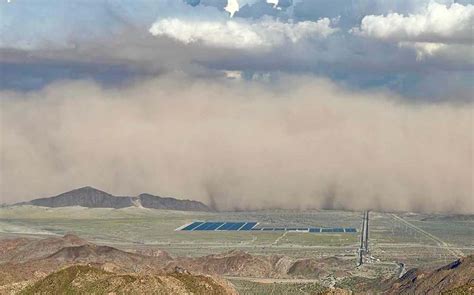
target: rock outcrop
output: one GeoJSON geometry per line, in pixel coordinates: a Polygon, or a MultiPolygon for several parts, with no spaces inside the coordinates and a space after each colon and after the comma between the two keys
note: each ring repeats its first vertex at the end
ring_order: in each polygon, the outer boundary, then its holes
{"type": "Polygon", "coordinates": [[[391,286],[386,292],[388,294],[474,294],[474,255],[469,255],[469,256],[461,258],[447,265],[437,269],[432,270],[422,269],[411,269],[395,282],[391,286]],[[454,292],[455,290],[459,291],[458,293],[454,292]],[[465,291],[464,293],[460,291],[465,291]]]}

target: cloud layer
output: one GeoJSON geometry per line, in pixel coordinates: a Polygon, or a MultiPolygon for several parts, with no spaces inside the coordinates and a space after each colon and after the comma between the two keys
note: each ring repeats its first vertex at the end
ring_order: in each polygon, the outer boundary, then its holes
{"type": "Polygon", "coordinates": [[[465,6],[455,3],[450,6],[434,3],[430,3],[424,12],[420,14],[411,14],[406,16],[396,13],[391,13],[385,16],[381,15],[371,15],[363,17],[358,33],[364,36],[398,42],[406,41],[451,44],[471,44],[474,40],[473,32],[474,20],[474,5],[468,5],[465,6]]]}
{"type": "Polygon", "coordinates": [[[79,186],[90,185],[119,194],[135,194],[144,191],[158,194],[192,198],[215,204],[221,209],[300,208],[330,208],[426,211],[474,212],[473,187],[472,104],[455,106],[447,104],[429,105],[406,104],[390,94],[346,91],[325,80],[308,77],[283,77],[277,87],[270,83],[240,80],[199,79],[172,76],[146,81],[131,87],[104,89],[91,82],[79,81],[52,85],[39,92],[21,93],[1,92],[1,160],[0,173],[2,202],[12,202],[54,194],[79,186]]]}
{"type": "Polygon", "coordinates": [[[229,48],[269,48],[283,45],[288,42],[295,43],[308,38],[315,37],[326,37],[338,30],[330,26],[330,20],[326,18],[314,22],[308,21],[293,23],[285,23],[271,19],[267,19],[256,23],[252,23],[241,21],[228,20],[220,21],[204,21],[182,20],[174,18],[160,20],[153,24],[150,29],[150,33],[158,37],[165,36],[177,40],[186,44],[195,43],[202,43],[209,46],[229,48]]]}
{"type": "Polygon", "coordinates": [[[86,76],[97,81],[124,81],[120,76],[133,80],[141,76],[183,71],[192,74],[214,75],[214,71],[241,71],[244,79],[258,75],[272,76],[276,72],[321,75],[356,89],[371,89],[389,88],[410,100],[453,101],[472,101],[472,81],[474,65],[474,52],[472,48],[472,0],[371,0],[357,1],[335,0],[284,0],[278,1],[256,0],[236,0],[238,10],[232,18],[226,10],[227,0],[139,0],[95,1],[91,2],[51,0],[47,2],[29,1],[0,2],[0,71],[8,72],[8,79],[0,80],[0,89],[39,89],[52,81],[86,76]],[[117,72],[84,71],[84,68],[103,68],[125,69],[123,73],[117,72]],[[57,65],[64,66],[64,71],[57,70],[57,65]]]}
{"type": "Polygon", "coordinates": [[[473,30],[474,24],[474,5],[462,5],[455,3],[449,6],[432,2],[422,11],[417,14],[404,15],[396,13],[390,13],[386,15],[373,15],[365,16],[362,20],[359,28],[355,28],[351,31],[358,35],[397,43],[403,47],[411,47],[417,50],[419,60],[425,56],[432,56],[437,53],[450,50],[455,51],[455,55],[459,56],[462,59],[472,63],[472,49],[474,38],[473,30]],[[464,51],[464,54],[459,54],[460,50],[464,51]]]}

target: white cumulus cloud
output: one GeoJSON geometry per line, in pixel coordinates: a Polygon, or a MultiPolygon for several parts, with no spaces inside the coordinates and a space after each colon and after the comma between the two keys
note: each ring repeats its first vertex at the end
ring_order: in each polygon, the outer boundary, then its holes
{"type": "Polygon", "coordinates": [[[381,15],[371,15],[365,16],[362,20],[360,28],[354,30],[355,33],[365,36],[375,38],[393,41],[408,41],[419,42],[442,43],[470,43],[473,41],[474,9],[474,5],[462,5],[455,3],[449,6],[436,3],[430,3],[422,14],[411,14],[406,16],[396,13],[391,13],[385,16],[381,15]]]}
{"type": "Polygon", "coordinates": [[[176,18],[167,18],[158,21],[153,24],[149,30],[152,35],[161,37],[164,36],[174,39],[186,44],[197,43],[202,43],[208,46],[216,47],[245,49],[246,48],[269,48],[282,45],[286,43],[296,43],[307,38],[316,37],[326,37],[337,31],[337,28],[331,27],[331,21],[326,17],[315,22],[311,21],[295,22],[282,22],[271,19],[266,19],[255,22],[251,22],[240,20],[229,20],[221,21],[217,20],[201,21],[188,20],[176,18]]]}
{"type": "Polygon", "coordinates": [[[415,49],[419,59],[429,56],[435,55],[441,51],[449,50],[452,48],[467,47],[471,48],[474,40],[473,28],[474,24],[474,6],[469,4],[465,5],[454,3],[450,5],[441,4],[434,2],[430,2],[420,13],[414,14],[404,15],[396,13],[390,13],[386,15],[370,15],[366,16],[362,19],[360,27],[351,29],[351,32],[356,35],[392,42],[396,42],[401,47],[410,47],[415,49]]]}

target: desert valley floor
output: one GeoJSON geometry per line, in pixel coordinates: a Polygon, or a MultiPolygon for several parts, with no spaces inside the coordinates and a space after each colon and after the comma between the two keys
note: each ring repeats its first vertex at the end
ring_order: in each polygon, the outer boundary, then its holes
{"type": "Polygon", "coordinates": [[[474,220],[472,215],[442,215],[370,212],[369,245],[370,253],[361,267],[356,267],[362,219],[362,212],[325,210],[303,211],[275,210],[244,212],[188,212],[131,207],[122,209],[73,207],[53,208],[24,205],[0,208],[0,240],[8,240],[18,238],[34,239],[59,238],[68,234],[73,234],[96,245],[107,245],[125,252],[154,255],[164,250],[170,257],[187,257],[185,265],[194,270],[198,261],[206,264],[206,259],[244,259],[259,257],[285,257],[290,269],[283,272],[257,267],[245,272],[236,269],[229,271],[216,271],[223,277],[230,280],[242,294],[258,294],[261,287],[276,283],[284,289],[294,287],[298,290],[318,289],[320,285],[333,287],[351,285],[354,277],[370,280],[390,277],[414,267],[421,268],[441,267],[460,257],[474,254],[474,220]],[[312,233],[277,231],[176,231],[182,226],[197,220],[228,221],[258,221],[260,226],[283,227],[353,227],[357,229],[357,233],[312,233]],[[325,271],[316,271],[313,262],[323,267],[325,271]],[[304,260],[307,264],[293,264],[304,260]]]}

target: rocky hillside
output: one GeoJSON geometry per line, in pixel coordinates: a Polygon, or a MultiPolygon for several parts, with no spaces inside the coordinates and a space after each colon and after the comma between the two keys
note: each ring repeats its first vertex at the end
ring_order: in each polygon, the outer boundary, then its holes
{"type": "Polygon", "coordinates": [[[170,270],[174,267],[180,267],[200,273],[214,274],[230,276],[264,278],[296,278],[317,279],[330,275],[338,277],[341,274],[348,274],[343,271],[334,272],[335,269],[341,270],[348,270],[353,268],[353,261],[337,258],[316,258],[296,259],[281,255],[252,255],[243,251],[235,250],[229,252],[204,256],[195,258],[183,257],[179,257],[169,262],[167,266],[170,270]]]}
{"type": "Polygon", "coordinates": [[[238,294],[231,285],[224,281],[220,281],[211,277],[202,275],[194,275],[184,272],[175,272],[167,274],[157,275],[117,274],[89,266],[83,265],[74,265],[51,274],[22,290],[19,294],[25,295],[36,294],[138,294],[168,294],[172,295],[191,294],[221,295],[230,294],[238,294]]]}
{"type": "Polygon", "coordinates": [[[0,253],[0,294],[60,294],[108,294],[113,291],[119,294],[236,294],[231,284],[226,281],[203,274],[191,273],[179,267],[169,270],[166,266],[173,260],[165,251],[153,252],[152,256],[124,251],[109,246],[92,244],[74,235],[67,235],[63,237],[55,237],[44,239],[24,239],[26,238],[0,240],[0,249],[9,249],[0,253]]]}
{"type": "MultiPolygon", "coordinates": [[[[158,272],[163,270],[167,262],[167,257],[152,257],[131,253],[107,246],[101,246],[86,242],[72,235],[69,235],[65,237],[51,238],[40,240],[33,240],[26,243],[22,241],[17,244],[17,247],[7,252],[0,256],[0,286],[23,282],[34,281],[62,268],[78,264],[87,264],[94,265],[108,271],[116,271],[125,273],[132,272],[158,272]]],[[[6,242],[0,240],[0,248],[6,244],[12,245],[16,243],[14,239],[6,242]]]]}
{"type": "Polygon", "coordinates": [[[392,285],[386,292],[388,294],[474,294],[474,254],[457,260],[443,267],[433,270],[427,270],[413,269],[409,271],[394,283],[392,285]]]}
{"type": "Polygon", "coordinates": [[[167,197],[161,197],[149,194],[141,194],[137,197],[119,196],[115,196],[103,191],[90,187],[83,187],[51,197],[35,199],[28,202],[16,204],[20,206],[25,204],[48,207],[56,207],[79,206],[91,208],[113,208],[117,209],[134,206],[157,209],[162,209],[186,211],[211,211],[211,208],[201,202],[190,200],[183,200],[167,197]]]}
{"type": "MultiPolygon", "coordinates": [[[[218,279],[219,276],[244,277],[267,279],[316,279],[322,282],[329,278],[344,280],[353,278],[354,260],[334,257],[322,258],[302,258],[298,259],[280,255],[254,255],[241,251],[235,251],[199,257],[172,257],[165,252],[154,248],[148,248],[130,252],[104,245],[97,245],[70,234],[63,237],[54,237],[43,239],[32,239],[24,238],[0,240],[0,294],[15,294],[22,290],[26,294],[35,294],[34,290],[41,290],[41,294],[59,294],[63,291],[78,288],[76,293],[87,294],[95,290],[100,294],[109,293],[113,287],[117,294],[127,294],[133,290],[145,294],[153,287],[165,294],[175,294],[167,290],[168,286],[184,294],[188,294],[190,290],[195,290],[195,294],[213,294],[214,290],[224,292],[215,294],[234,294],[231,285],[218,279]]],[[[357,283],[339,285],[338,287],[351,290],[357,293],[410,294],[474,294],[474,256],[469,256],[437,269],[412,269],[399,279],[393,278],[382,279],[366,278],[357,283]]]]}
{"type": "MultiPolygon", "coordinates": [[[[135,283],[129,286],[124,280],[130,274],[133,278],[133,283],[137,277],[146,284],[156,285],[159,280],[171,279],[177,273],[184,274],[183,278],[191,282],[196,279],[188,276],[212,276],[213,280],[221,276],[251,277],[258,278],[311,278],[318,279],[328,276],[338,276],[330,268],[337,263],[337,268],[353,268],[352,261],[335,258],[315,259],[316,258],[296,259],[279,255],[266,256],[262,255],[254,255],[241,251],[235,251],[199,257],[172,257],[165,252],[158,249],[142,249],[138,251],[130,252],[104,245],[96,245],[71,234],[61,237],[52,237],[44,239],[32,239],[24,238],[0,240],[0,249],[9,249],[0,253],[0,294],[14,294],[36,282],[40,291],[55,280],[59,270],[80,265],[86,265],[98,270],[105,281],[109,279],[119,284],[116,290],[127,290],[133,287],[135,283]],[[112,273],[106,274],[101,271],[112,273]]],[[[94,282],[86,282],[81,292],[89,290],[102,290],[102,285],[98,285],[94,282]]],[[[60,273],[59,276],[73,277],[75,283],[84,279],[71,268],[72,272],[60,273]]],[[[72,286],[66,284],[64,291],[72,286]]]]}
{"type": "Polygon", "coordinates": [[[49,256],[56,252],[68,247],[79,246],[88,244],[88,241],[82,239],[75,235],[69,234],[62,237],[53,237],[42,239],[30,239],[24,238],[0,240],[0,264],[8,262],[17,264],[35,260],[49,256]]]}
{"type": "Polygon", "coordinates": [[[140,272],[151,273],[164,271],[171,272],[178,268],[201,274],[267,278],[319,278],[331,275],[339,276],[329,269],[351,269],[353,265],[352,261],[335,258],[320,258],[296,259],[280,255],[254,255],[241,251],[235,251],[199,257],[172,257],[167,253],[158,249],[152,249],[130,252],[104,245],[97,245],[86,241],[74,235],[69,234],[63,237],[54,237],[36,240],[23,238],[7,240],[0,240],[0,249],[11,249],[0,254],[0,283],[10,283],[31,279],[74,264],[92,264],[109,271],[129,273],[130,272],[140,272]]]}

